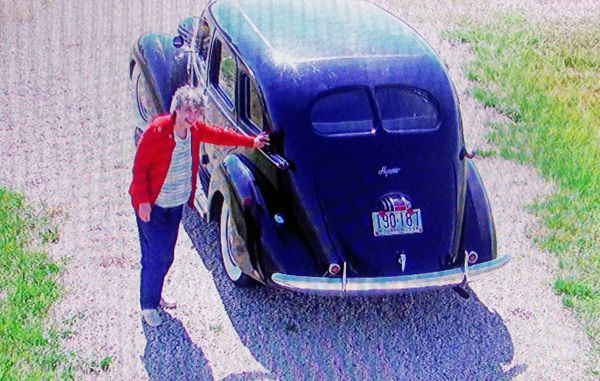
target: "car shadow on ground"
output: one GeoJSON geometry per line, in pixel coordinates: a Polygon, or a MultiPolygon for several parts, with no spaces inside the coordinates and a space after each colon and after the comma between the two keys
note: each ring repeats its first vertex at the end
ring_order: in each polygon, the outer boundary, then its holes
{"type": "Polygon", "coordinates": [[[263,287],[240,289],[233,286],[225,276],[221,265],[216,224],[205,224],[194,210],[187,209],[184,219],[184,226],[206,267],[212,272],[224,305],[239,336],[256,360],[272,373],[268,376],[278,379],[344,379],[461,380],[470,379],[509,380],[526,370],[526,365],[517,365],[505,371],[502,365],[510,363],[513,358],[514,350],[510,335],[500,316],[482,304],[471,289],[469,300],[448,289],[384,297],[320,297],[263,287]]]}

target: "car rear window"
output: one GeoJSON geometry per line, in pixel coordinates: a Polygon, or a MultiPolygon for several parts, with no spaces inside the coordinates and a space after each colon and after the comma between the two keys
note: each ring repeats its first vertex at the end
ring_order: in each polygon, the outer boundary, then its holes
{"type": "Polygon", "coordinates": [[[320,134],[329,135],[354,134],[359,133],[370,132],[373,128],[373,117],[368,94],[364,89],[350,89],[336,92],[325,96],[319,99],[312,107],[311,116],[313,128],[320,134]]]}
{"type": "Polygon", "coordinates": [[[396,87],[381,87],[376,89],[375,96],[381,115],[383,128],[388,131],[422,131],[433,130],[438,127],[440,120],[438,108],[431,98],[424,92],[415,89],[396,87]]]}

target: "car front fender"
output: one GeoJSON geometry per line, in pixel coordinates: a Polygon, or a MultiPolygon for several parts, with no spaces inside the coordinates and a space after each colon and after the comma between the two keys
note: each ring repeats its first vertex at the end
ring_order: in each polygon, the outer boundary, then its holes
{"type": "Polygon", "coordinates": [[[176,50],[172,43],[172,37],[164,34],[148,33],[143,35],[137,40],[132,49],[130,67],[130,75],[135,65],[139,66],[144,76],[150,85],[153,94],[152,95],[159,114],[169,113],[171,100],[175,90],[186,83],[186,72],[187,58],[176,59],[176,50]]]}

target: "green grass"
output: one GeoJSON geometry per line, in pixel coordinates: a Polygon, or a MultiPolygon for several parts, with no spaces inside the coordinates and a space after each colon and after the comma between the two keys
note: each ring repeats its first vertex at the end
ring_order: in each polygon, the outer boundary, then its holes
{"type": "Polygon", "coordinates": [[[476,83],[471,92],[484,105],[495,108],[510,118],[511,123],[492,123],[490,137],[502,157],[535,165],[545,177],[558,184],[558,190],[549,198],[535,204],[533,208],[543,221],[544,227],[535,240],[541,247],[556,254],[559,260],[560,273],[554,284],[556,292],[563,295],[564,304],[574,309],[595,344],[595,352],[600,353],[600,71],[600,18],[573,22],[567,20],[564,24],[533,22],[518,14],[508,14],[489,25],[478,25],[472,22],[464,22],[455,30],[449,33],[450,38],[471,44],[476,57],[466,70],[467,77],[476,83]]]}
{"type": "Polygon", "coordinates": [[[91,361],[90,365],[89,366],[88,373],[99,373],[102,371],[108,371],[110,367],[113,362],[113,357],[111,356],[107,356],[102,359],[103,360],[97,361],[91,361]]]}
{"type": "Polygon", "coordinates": [[[0,188],[0,380],[73,379],[73,374],[68,355],[60,348],[60,332],[47,326],[45,322],[49,308],[60,294],[56,281],[60,273],[59,265],[51,261],[44,252],[29,249],[32,241],[48,242],[59,239],[56,228],[49,228],[46,218],[35,216],[30,208],[25,205],[23,197],[0,188]]]}

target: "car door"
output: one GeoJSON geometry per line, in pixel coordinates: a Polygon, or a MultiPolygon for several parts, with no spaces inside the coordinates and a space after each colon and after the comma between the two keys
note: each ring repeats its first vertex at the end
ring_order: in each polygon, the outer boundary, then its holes
{"type": "MultiPolygon", "coordinates": [[[[207,71],[210,43],[213,33],[213,25],[210,19],[206,18],[203,13],[201,17],[195,16],[191,16],[187,17],[181,21],[178,27],[178,35],[183,38],[184,42],[190,46],[195,43],[193,52],[194,56],[187,56],[185,63],[187,66],[186,78],[188,83],[204,92],[206,88],[207,78],[207,71]]],[[[177,62],[181,61],[188,51],[187,48],[183,50],[179,49],[176,58],[177,62]]]]}
{"type": "MultiPolygon", "coordinates": [[[[195,62],[197,66],[194,71],[192,82],[202,93],[205,97],[209,89],[209,66],[211,54],[212,41],[215,33],[212,22],[203,14],[198,20],[197,31],[196,56],[195,62]]],[[[209,173],[205,167],[208,158],[205,145],[201,143],[200,152],[201,166],[198,175],[198,189],[195,195],[195,202],[202,214],[207,213],[207,193],[208,189],[209,173]]],[[[205,114],[203,118],[204,123],[209,123],[205,114]]]]}
{"type": "MultiPolygon", "coordinates": [[[[213,41],[209,59],[207,91],[207,103],[205,113],[205,123],[212,126],[217,126],[226,129],[236,130],[237,110],[236,111],[237,91],[237,63],[233,51],[229,48],[220,34],[216,34],[213,41]]],[[[208,178],[215,168],[221,161],[227,153],[231,151],[233,147],[219,146],[204,143],[201,145],[202,159],[208,178]]]]}

